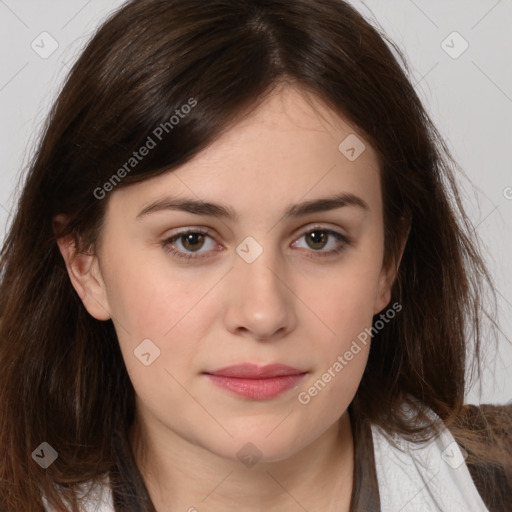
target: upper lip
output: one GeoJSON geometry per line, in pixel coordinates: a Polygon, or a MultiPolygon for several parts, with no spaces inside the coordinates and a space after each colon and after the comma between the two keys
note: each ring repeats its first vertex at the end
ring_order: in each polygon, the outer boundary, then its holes
{"type": "Polygon", "coordinates": [[[306,373],[305,371],[283,364],[272,364],[261,366],[250,363],[244,363],[242,364],[232,365],[212,371],[203,372],[209,374],[230,377],[259,379],[264,378],[269,378],[282,376],[299,375],[306,373]]]}

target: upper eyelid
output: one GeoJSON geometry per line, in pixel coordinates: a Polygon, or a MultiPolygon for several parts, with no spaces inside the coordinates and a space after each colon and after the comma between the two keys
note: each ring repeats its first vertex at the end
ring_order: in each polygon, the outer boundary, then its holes
{"type": "MultiPolygon", "coordinates": [[[[319,224],[314,224],[310,227],[304,227],[298,228],[298,236],[295,235],[293,242],[295,242],[312,231],[316,230],[328,232],[332,236],[337,236],[344,243],[351,243],[351,238],[347,234],[341,233],[335,228],[333,228],[326,226],[322,226],[319,224]]],[[[214,236],[209,228],[192,226],[190,227],[184,228],[180,231],[163,239],[167,242],[178,240],[180,237],[190,233],[201,233],[209,237],[217,243],[214,236]]]]}
{"type": "MultiPolygon", "coordinates": [[[[295,230],[296,234],[294,236],[298,235],[303,236],[315,230],[315,229],[324,231],[333,232],[342,236],[349,238],[348,234],[339,232],[340,227],[336,228],[312,223],[314,224],[309,227],[304,226],[295,230]]],[[[183,228],[181,230],[164,238],[167,240],[187,234],[192,233],[201,233],[209,236],[215,238],[214,234],[212,229],[204,227],[196,226],[189,227],[183,228]]]]}

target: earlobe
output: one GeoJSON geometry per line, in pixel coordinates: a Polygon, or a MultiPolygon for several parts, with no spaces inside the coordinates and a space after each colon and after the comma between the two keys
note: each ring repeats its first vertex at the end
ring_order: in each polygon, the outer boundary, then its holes
{"type": "Polygon", "coordinates": [[[77,244],[75,239],[71,234],[57,239],[58,246],[65,263],[68,274],[72,284],[88,312],[95,318],[99,320],[106,320],[111,319],[106,292],[97,257],[94,253],[85,253],[77,250],[77,244]]]}

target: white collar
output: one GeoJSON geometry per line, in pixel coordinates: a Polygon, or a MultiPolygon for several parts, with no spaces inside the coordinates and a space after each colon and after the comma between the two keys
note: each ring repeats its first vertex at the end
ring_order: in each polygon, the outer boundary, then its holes
{"type": "MultiPolygon", "coordinates": [[[[85,483],[81,485],[79,495],[81,497],[80,502],[80,512],[115,512],[113,501],[113,495],[110,484],[110,479],[108,475],[105,475],[97,481],[85,483]]],[[[56,510],[49,506],[44,496],[43,497],[43,503],[45,508],[45,512],[56,512],[56,510]]],[[[69,505],[64,499],[65,505],[69,505]]]]}
{"type": "MultiPolygon", "coordinates": [[[[471,477],[462,451],[447,428],[443,426],[442,434],[422,446],[413,442],[408,442],[397,436],[393,437],[398,447],[393,446],[388,436],[379,427],[372,425],[372,435],[381,508],[381,512],[489,512],[480,495],[471,477]]],[[[433,411],[429,411],[431,415],[441,421],[433,411]]]]}

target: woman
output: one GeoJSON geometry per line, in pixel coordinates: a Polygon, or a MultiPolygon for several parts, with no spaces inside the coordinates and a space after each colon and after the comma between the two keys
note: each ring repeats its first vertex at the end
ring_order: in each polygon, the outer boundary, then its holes
{"type": "Polygon", "coordinates": [[[4,511],[77,510],[151,511],[198,510],[361,511],[506,510],[511,494],[510,408],[463,406],[467,347],[474,342],[478,357],[484,311],[480,294],[491,282],[458,196],[450,155],[385,39],[350,6],[338,0],[212,0],[142,0],[128,2],[101,27],[77,61],[51,113],[2,252],[0,348],[0,429],[4,448],[0,457],[0,500],[4,511]]]}

